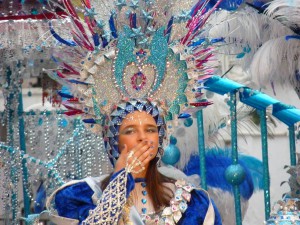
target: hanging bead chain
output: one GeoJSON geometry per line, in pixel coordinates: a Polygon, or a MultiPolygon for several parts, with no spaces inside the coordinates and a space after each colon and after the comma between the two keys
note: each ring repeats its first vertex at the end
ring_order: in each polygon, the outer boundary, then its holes
{"type": "Polygon", "coordinates": [[[52,159],[51,158],[51,151],[49,147],[50,146],[49,139],[49,130],[50,128],[49,123],[49,119],[46,112],[44,112],[42,117],[44,122],[43,124],[44,126],[44,147],[47,159],[48,160],[52,159]]]}
{"type": "Polygon", "coordinates": [[[91,144],[91,135],[87,135],[87,160],[86,164],[87,162],[87,174],[85,175],[90,176],[92,175],[92,160],[93,160],[91,144]]]}
{"type": "MultiPolygon", "coordinates": [[[[99,164],[98,163],[96,159],[96,155],[98,150],[97,148],[96,151],[93,151],[93,149],[95,149],[97,147],[93,141],[95,137],[94,135],[90,134],[88,139],[89,151],[90,157],[89,164],[90,164],[89,168],[89,172],[91,175],[92,177],[95,174],[97,174],[99,164]],[[93,165],[97,165],[98,166],[94,168],[93,165]]],[[[97,159],[100,161],[100,158],[97,159]]],[[[100,174],[96,175],[99,176],[99,175],[100,174]]]]}
{"type": "MultiPolygon", "coordinates": [[[[67,132],[69,123],[68,121],[62,113],[58,112],[55,117],[57,121],[58,127],[56,136],[57,140],[57,144],[56,148],[58,149],[65,144],[66,140],[65,133],[67,132]]],[[[62,177],[65,178],[67,174],[66,172],[67,168],[67,163],[68,157],[66,153],[61,157],[61,159],[58,165],[57,164],[58,168],[57,169],[59,170],[62,177]]]]}
{"type": "MultiPolygon", "coordinates": [[[[37,159],[28,161],[27,166],[29,174],[29,185],[25,189],[32,201],[34,201],[34,196],[32,192],[34,188],[34,184],[38,184],[42,179],[45,183],[47,193],[51,193],[50,189],[57,188],[57,182],[45,167],[40,164],[40,160],[49,161],[58,153],[62,145],[66,144],[65,136],[70,137],[69,135],[62,136],[66,133],[64,128],[59,126],[57,128],[52,125],[59,124],[60,116],[55,116],[56,123],[51,120],[45,111],[41,117],[38,112],[37,115],[25,116],[27,143],[29,152],[25,155],[36,155],[37,159]],[[38,124],[41,129],[35,129],[38,124]],[[52,127],[50,132],[50,119],[52,127]],[[55,145],[50,145],[50,143],[58,143],[55,145]],[[53,136],[53,132],[56,132],[55,136],[53,136]]],[[[65,151],[54,165],[53,171],[55,171],[70,179],[81,178],[87,176],[98,176],[102,174],[111,172],[112,168],[105,151],[102,138],[83,128],[83,123],[79,122],[74,124],[74,128],[79,128],[78,135],[74,141],[69,142],[65,147],[65,151]]],[[[1,197],[7,199],[5,206],[9,213],[12,208],[19,205],[17,188],[22,172],[21,159],[21,153],[16,152],[10,156],[6,154],[6,158],[2,152],[0,157],[10,164],[6,168],[5,183],[10,185],[10,189],[6,186],[1,187],[3,190],[1,197]],[[15,167],[17,171],[10,182],[10,170],[15,167]],[[11,190],[14,190],[15,198],[13,205],[10,203],[11,195],[11,190]]],[[[14,139],[19,140],[19,135],[14,133],[18,130],[18,125],[14,125],[11,140],[15,143],[14,139]]],[[[18,117],[15,116],[16,120],[13,121],[13,124],[18,124],[18,117]]],[[[8,113],[5,118],[8,120],[8,113]]]]}
{"type": "Polygon", "coordinates": [[[70,172],[70,177],[68,178],[73,179],[75,179],[76,170],[75,159],[75,147],[74,142],[71,142],[69,146],[69,147],[70,163],[69,161],[70,165],[70,169],[69,174],[70,172]]]}
{"type": "Polygon", "coordinates": [[[81,156],[80,152],[81,150],[80,146],[82,134],[80,127],[81,129],[81,125],[79,120],[75,120],[75,129],[78,129],[78,136],[76,136],[75,140],[74,153],[74,162],[73,160],[74,165],[74,169],[75,179],[79,179],[83,177],[80,176],[81,172],[81,166],[80,164],[81,156]]]}
{"type": "Polygon", "coordinates": [[[26,131],[26,136],[28,136],[29,142],[29,146],[27,145],[28,152],[32,153],[30,154],[34,154],[36,153],[35,148],[35,143],[34,141],[36,136],[35,129],[36,131],[34,124],[35,126],[35,116],[33,115],[29,115],[25,120],[25,124],[26,124],[25,128],[27,128],[26,131]]]}
{"type": "Polygon", "coordinates": [[[0,190],[0,197],[2,205],[2,212],[5,212],[6,215],[9,215],[10,213],[9,209],[11,204],[10,199],[11,191],[9,187],[10,182],[9,169],[9,163],[8,165],[9,160],[9,156],[7,152],[3,149],[0,149],[0,155],[2,162],[2,166],[0,172],[2,172],[3,176],[2,175],[3,179],[1,183],[0,190]]]}
{"type": "Polygon", "coordinates": [[[107,168],[105,166],[104,160],[103,151],[104,153],[103,146],[103,139],[98,136],[95,137],[96,141],[96,146],[95,146],[97,150],[96,155],[95,153],[95,158],[97,157],[100,161],[101,164],[100,165],[98,169],[99,169],[99,175],[103,175],[107,170],[107,168]],[[104,166],[101,166],[102,165],[104,166]]]}

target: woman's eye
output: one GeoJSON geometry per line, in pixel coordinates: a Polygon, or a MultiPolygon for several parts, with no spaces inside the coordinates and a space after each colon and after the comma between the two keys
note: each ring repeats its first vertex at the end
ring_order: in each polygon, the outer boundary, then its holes
{"type": "Polygon", "coordinates": [[[147,132],[152,133],[154,133],[158,132],[156,128],[150,128],[152,129],[147,129],[147,132]]]}
{"type": "Polygon", "coordinates": [[[122,132],[124,134],[130,134],[134,133],[134,129],[128,129],[122,132]]]}

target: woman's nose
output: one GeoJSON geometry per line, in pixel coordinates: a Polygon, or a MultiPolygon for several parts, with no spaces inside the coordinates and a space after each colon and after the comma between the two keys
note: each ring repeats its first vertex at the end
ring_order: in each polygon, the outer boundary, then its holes
{"type": "Polygon", "coordinates": [[[142,131],[139,131],[138,134],[138,141],[140,142],[146,139],[147,135],[146,137],[146,132],[142,131]]]}

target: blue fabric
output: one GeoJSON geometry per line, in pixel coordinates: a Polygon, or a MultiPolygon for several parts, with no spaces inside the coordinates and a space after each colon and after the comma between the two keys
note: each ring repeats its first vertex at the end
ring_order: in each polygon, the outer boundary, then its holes
{"type": "MultiPolygon", "coordinates": [[[[202,225],[204,221],[209,204],[209,200],[207,194],[204,192],[200,190],[193,190],[191,193],[191,200],[188,204],[188,208],[187,209],[184,213],[182,217],[177,224],[180,225],[202,225]]],[[[211,199],[215,212],[215,221],[214,225],[222,225],[222,220],[218,210],[213,201],[211,199]]]]}
{"type": "MultiPolygon", "coordinates": [[[[86,182],[80,182],[75,184],[68,186],[61,190],[56,193],[55,200],[55,204],[59,216],[80,220],[80,225],[82,221],[86,219],[90,210],[96,207],[93,203],[92,199],[93,191],[90,187],[86,182]]],[[[127,190],[126,197],[128,198],[129,194],[134,188],[135,184],[133,176],[129,172],[127,179],[127,185],[126,183],[127,190]]],[[[110,180],[112,180],[120,174],[124,169],[112,175],[110,180]]]]}
{"type": "Polygon", "coordinates": [[[88,216],[89,210],[93,209],[96,207],[93,203],[92,199],[93,191],[86,182],[81,182],[68,186],[58,192],[55,197],[55,203],[57,211],[59,216],[65,217],[73,219],[76,219],[80,221],[80,223],[88,216]]]}
{"type": "MultiPolygon", "coordinates": [[[[56,209],[59,216],[80,220],[79,224],[81,224],[83,220],[87,218],[89,211],[96,207],[93,203],[92,199],[93,191],[86,182],[81,182],[68,186],[61,190],[56,193],[55,200],[56,209]]],[[[178,223],[180,225],[189,225],[193,224],[202,225],[209,205],[209,200],[207,196],[203,191],[197,190],[193,190],[191,193],[191,200],[188,204],[188,207],[183,216],[178,223]]],[[[128,174],[127,191],[127,197],[134,188],[135,182],[133,176],[130,174],[128,174]]],[[[215,213],[215,221],[214,225],[222,225],[221,218],[219,213],[214,203],[212,202],[214,207],[215,213]]],[[[116,173],[112,175],[111,180],[120,174],[122,170],[121,170],[116,173]]]]}
{"type": "Polygon", "coordinates": [[[44,185],[42,181],[37,191],[34,205],[34,213],[40,213],[44,210],[46,201],[46,190],[44,185]]]}

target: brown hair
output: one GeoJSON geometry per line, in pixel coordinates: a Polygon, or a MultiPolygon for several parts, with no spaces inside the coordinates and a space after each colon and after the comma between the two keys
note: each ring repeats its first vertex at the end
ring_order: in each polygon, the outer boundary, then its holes
{"type": "MultiPolygon", "coordinates": [[[[146,188],[149,196],[153,203],[153,204],[155,211],[156,211],[160,210],[162,206],[167,206],[173,196],[173,192],[172,191],[169,187],[164,184],[169,183],[175,183],[175,180],[166,176],[165,176],[158,171],[157,164],[158,158],[154,158],[156,159],[151,160],[146,174],[146,178],[147,186],[146,188]]],[[[111,174],[102,181],[101,185],[101,189],[104,190],[107,186],[109,183],[112,174],[111,174]]]]}

